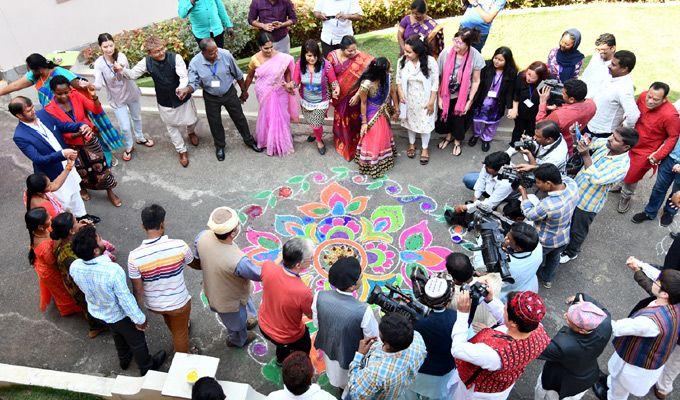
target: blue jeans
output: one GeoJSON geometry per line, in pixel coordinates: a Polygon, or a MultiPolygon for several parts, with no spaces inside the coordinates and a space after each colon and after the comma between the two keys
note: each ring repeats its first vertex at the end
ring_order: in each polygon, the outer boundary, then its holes
{"type": "Polygon", "coordinates": [[[555,248],[549,248],[543,247],[543,264],[538,272],[539,278],[544,282],[552,282],[554,278],[556,270],[559,265],[560,256],[563,251],[567,245],[565,245],[555,248]]]}
{"type": "Polygon", "coordinates": [[[673,187],[671,193],[674,193],[680,189],[680,174],[673,173],[672,169],[674,165],[680,163],[671,157],[667,157],[660,165],[657,171],[657,178],[653,188],[647,205],[644,210],[647,216],[652,219],[656,218],[658,211],[666,200],[664,212],[674,216],[678,211],[669,206],[669,202],[667,201],[667,192],[672,183],[673,187]]]}
{"type": "Polygon", "coordinates": [[[474,190],[474,186],[479,176],[479,172],[471,172],[464,175],[462,180],[465,187],[469,189],[470,190],[474,190]]]}
{"type": "Polygon", "coordinates": [[[141,141],[145,140],[142,130],[141,105],[139,100],[135,102],[131,102],[124,104],[117,108],[112,107],[117,120],[118,120],[119,125],[125,139],[126,149],[128,152],[134,146],[134,140],[141,141]],[[135,138],[133,141],[132,132],[132,128],[134,128],[134,134],[135,138]]]}
{"type": "Polygon", "coordinates": [[[484,46],[486,42],[488,37],[488,33],[486,34],[481,34],[480,39],[481,40],[477,43],[472,45],[472,47],[476,49],[481,53],[482,49],[484,46]]]}

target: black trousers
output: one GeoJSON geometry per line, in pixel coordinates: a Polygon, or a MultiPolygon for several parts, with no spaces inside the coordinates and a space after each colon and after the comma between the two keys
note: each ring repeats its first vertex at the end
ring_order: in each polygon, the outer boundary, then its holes
{"type": "Polygon", "coordinates": [[[324,58],[331,52],[335,50],[340,48],[340,44],[331,45],[321,41],[321,44],[322,54],[324,58]]]}
{"type": "Polygon", "coordinates": [[[305,333],[301,338],[294,342],[286,344],[282,344],[274,340],[270,337],[263,331],[260,329],[262,335],[276,346],[276,357],[278,363],[283,363],[287,356],[296,351],[302,351],[309,355],[311,348],[311,340],[308,328],[305,326],[305,333]]]}
{"type": "Polygon", "coordinates": [[[449,105],[449,109],[446,121],[442,121],[441,116],[441,110],[439,110],[437,120],[435,124],[435,131],[439,134],[451,134],[454,140],[463,141],[465,137],[465,134],[471,125],[472,119],[471,117],[472,113],[471,111],[464,115],[455,115],[454,111],[457,98],[455,99],[451,99],[449,105]]]}
{"type": "Polygon", "coordinates": [[[114,342],[118,355],[119,360],[130,360],[133,356],[140,370],[140,375],[144,375],[148,370],[152,368],[153,362],[148,350],[144,332],[137,329],[130,318],[127,317],[117,322],[108,324],[109,328],[112,333],[114,342]]]}
{"type": "MultiPolygon", "coordinates": [[[[222,34],[215,36],[212,32],[210,35],[214,40],[216,44],[219,48],[224,48],[224,31],[222,34]]],[[[201,38],[195,37],[196,42],[200,44],[200,41],[204,38],[201,38]]]]}
{"type": "Polygon", "coordinates": [[[589,228],[597,214],[593,212],[588,212],[576,207],[573,213],[570,230],[570,240],[564,253],[571,257],[578,255],[582,245],[586,238],[589,232],[589,228]]]}
{"type": "Polygon", "coordinates": [[[211,133],[213,137],[216,148],[222,148],[226,146],[225,137],[225,132],[221,117],[221,108],[224,106],[244,141],[248,146],[256,142],[250,132],[248,123],[243,111],[241,103],[237,95],[234,85],[222,96],[215,96],[208,93],[204,90],[203,94],[204,98],[206,114],[211,133]]]}
{"type": "Polygon", "coordinates": [[[535,117],[530,119],[525,119],[518,116],[515,120],[515,124],[512,132],[512,136],[510,145],[520,140],[522,135],[525,135],[533,137],[535,133],[535,126],[536,124],[535,117]]]}

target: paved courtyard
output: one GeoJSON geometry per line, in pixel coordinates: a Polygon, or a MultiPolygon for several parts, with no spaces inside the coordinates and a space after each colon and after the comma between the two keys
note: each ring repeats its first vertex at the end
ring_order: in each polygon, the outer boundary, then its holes
{"type": "MultiPolygon", "coordinates": [[[[182,169],[156,115],[145,115],[145,131],[158,143],[152,150],[138,146],[132,161],[113,168],[123,206],[118,209],[111,206],[104,194],[94,192],[87,211],[102,218],[97,231],[117,246],[118,262],[125,266],[128,252],[137,246],[144,237],[139,216],[142,208],[155,202],[167,208],[166,234],[192,243],[195,235],[204,228],[210,211],[223,204],[239,210],[245,228],[236,241],[257,261],[277,257],[280,243],[292,235],[305,233],[320,243],[313,268],[304,278],[313,290],[321,290],[327,285],[324,275],[327,264],[333,261],[334,246],[341,245],[361,256],[366,277],[360,296],[365,297],[372,284],[388,281],[409,284],[406,278],[413,263],[419,263],[434,271],[443,269],[443,257],[450,251],[466,251],[451,240],[451,233],[441,217],[445,206],[464,201],[472,195],[461,183],[463,173],[479,169],[485,153],[465,146],[461,158],[435,148],[437,140],[433,139],[430,165],[424,166],[405,156],[406,141],[401,135],[395,139],[401,152],[394,168],[384,180],[370,181],[356,174],[355,164],[345,162],[331,147],[327,132],[328,153],[322,157],[298,134],[294,155],[279,159],[252,152],[241,143],[231,124],[226,124],[229,140],[226,161],[217,163],[205,117],[199,126],[200,146],[190,149],[190,167],[182,169]]],[[[0,251],[5,264],[0,273],[0,333],[0,362],[98,375],[135,374],[137,369],[120,372],[110,333],[88,340],[86,322],[79,316],[60,318],[52,305],[44,315],[38,310],[38,288],[36,276],[26,259],[28,235],[23,226],[22,188],[31,166],[10,140],[17,120],[4,111],[0,113],[1,148],[0,165],[1,236],[5,238],[0,251]]],[[[621,217],[615,209],[618,196],[614,194],[594,224],[581,257],[560,268],[552,290],[540,289],[550,309],[544,323],[551,336],[561,327],[565,298],[580,290],[595,296],[618,318],[625,317],[632,306],[646,294],[636,285],[624,263],[629,254],[650,262],[661,262],[670,241],[668,230],[653,222],[634,226],[629,218],[644,206],[652,181],[642,183],[630,213],[621,217]]],[[[262,393],[268,393],[280,385],[278,370],[271,364],[273,349],[260,339],[243,351],[225,347],[226,333],[201,298],[201,272],[187,269],[185,275],[193,300],[191,341],[204,354],[221,358],[217,378],[248,383],[262,393]]],[[[172,349],[169,333],[159,316],[151,314],[147,339],[151,350],[172,349]]],[[[515,389],[512,399],[530,398],[542,362],[534,362],[515,389]]],[[[492,145],[492,151],[506,149],[508,136],[502,133],[492,145]]],[[[611,347],[600,360],[604,370],[611,347]]],[[[256,285],[256,304],[261,296],[256,285]]]]}

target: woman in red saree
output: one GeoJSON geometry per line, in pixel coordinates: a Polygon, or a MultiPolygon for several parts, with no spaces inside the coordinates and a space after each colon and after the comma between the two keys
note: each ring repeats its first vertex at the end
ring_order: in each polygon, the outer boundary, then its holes
{"type": "Polygon", "coordinates": [[[359,78],[374,57],[357,50],[356,39],[352,36],[346,36],[341,39],[340,48],[330,53],[327,58],[334,70],[340,86],[340,94],[338,98],[333,100],[334,112],[333,132],[336,151],[348,161],[354,160],[361,127],[360,112],[360,105],[357,97],[354,102],[350,101],[357,92],[359,78]]]}

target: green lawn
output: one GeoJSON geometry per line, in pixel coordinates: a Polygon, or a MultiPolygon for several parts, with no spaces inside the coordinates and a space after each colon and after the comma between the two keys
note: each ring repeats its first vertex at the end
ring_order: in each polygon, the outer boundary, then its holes
{"type": "Polygon", "coordinates": [[[17,385],[4,388],[0,388],[0,399],[7,400],[101,400],[100,397],[61,390],[46,388],[22,386],[17,385]]]}
{"type": "MultiPolygon", "coordinates": [[[[594,40],[600,33],[611,32],[617,37],[618,49],[632,50],[637,55],[637,65],[632,74],[638,93],[648,88],[651,83],[658,80],[668,83],[672,90],[670,98],[674,101],[680,98],[680,75],[675,64],[680,57],[680,49],[677,45],[678,22],[680,18],[680,4],[653,4],[597,3],[565,9],[542,9],[528,10],[523,13],[501,13],[494,23],[491,34],[483,51],[484,58],[490,58],[496,48],[505,44],[513,50],[518,66],[522,69],[535,60],[545,61],[549,50],[556,46],[563,31],[572,27],[578,27],[583,35],[581,50],[589,60],[594,51],[594,40]]],[[[391,29],[357,35],[360,49],[376,56],[386,56],[394,62],[398,56],[398,47],[395,30],[391,29]]],[[[459,17],[444,21],[447,46],[457,29],[459,17]]],[[[239,65],[243,70],[247,65],[248,59],[240,59],[239,65]]],[[[295,57],[299,57],[299,47],[292,52],[295,57]]]]}

